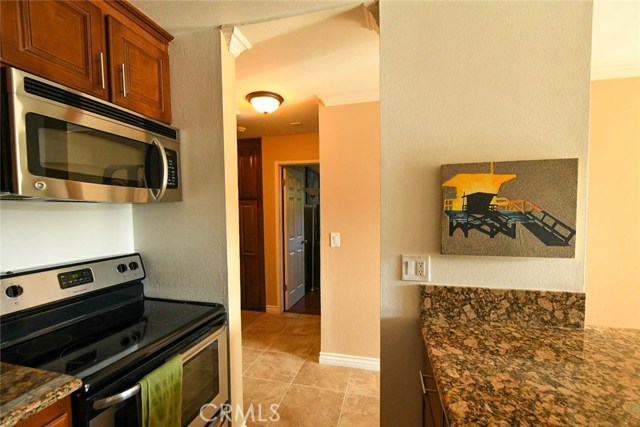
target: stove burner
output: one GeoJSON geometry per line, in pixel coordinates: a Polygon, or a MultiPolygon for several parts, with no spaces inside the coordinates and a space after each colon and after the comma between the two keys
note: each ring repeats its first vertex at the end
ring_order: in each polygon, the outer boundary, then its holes
{"type": "Polygon", "coordinates": [[[106,334],[77,343],[64,349],[60,355],[60,359],[69,365],[80,366],[91,364],[105,360],[125,350],[138,342],[142,334],[138,332],[133,333],[129,332],[123,332],[116,334],[106,334]]]}
{"type": "Polygon", "coordinates": [[[29,355],[45,353],[62,347],[71,342],[72,338],[70,335],[62,334],[53,334],[49,335],[45,335],[36,339],[21,345],[17,347],[16,352],[22,355],[29,355]]]}

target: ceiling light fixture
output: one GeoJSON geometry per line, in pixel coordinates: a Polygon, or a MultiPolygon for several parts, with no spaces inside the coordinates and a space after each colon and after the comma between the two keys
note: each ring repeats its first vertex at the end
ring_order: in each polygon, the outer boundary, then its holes
{"type": "Polygon", "coordinates": [[[266,114],[274,112],[284,101],[283,97],[273,92],[261,91],[251,93],[246,96],[247,101],[251,103],[255,110],[262,113],[266,114]]]}

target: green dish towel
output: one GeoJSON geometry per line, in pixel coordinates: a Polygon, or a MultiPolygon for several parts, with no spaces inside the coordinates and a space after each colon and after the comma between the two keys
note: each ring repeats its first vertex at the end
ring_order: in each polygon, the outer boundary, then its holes
{"type": "Polygon", "coordinates": [[[141,427],[181,427],[182,383],[183,364],[181,355],[177,355],[158,368],[141,379],[139,383],[141,388],[140,392],[141,400],[141,427]]]}

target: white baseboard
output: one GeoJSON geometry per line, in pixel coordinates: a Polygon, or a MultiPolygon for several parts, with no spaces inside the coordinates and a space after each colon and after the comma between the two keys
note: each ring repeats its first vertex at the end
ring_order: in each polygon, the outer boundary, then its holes
{"type": "Polygon", "coordinates": [[[267,305],[266,306],[266,313],[273,314],[280,314],[281,312],[279,306],[267,305]]]}
{"type": "Polygon", "coordinates": [[[380,371],[380,360],[381,359],[341,354],[320,352],[319,361],[320,365],[328,365],[364,369],[374,371],[380,371]]]}

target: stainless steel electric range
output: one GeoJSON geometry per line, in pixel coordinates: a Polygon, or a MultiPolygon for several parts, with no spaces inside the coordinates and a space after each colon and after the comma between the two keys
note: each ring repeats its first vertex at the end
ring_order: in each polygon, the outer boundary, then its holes
{"type": "Polygon", "coordinates": [[[79,427],[139,426],[139,380],[176,354],[183,354],[183,397],[182,426],[225,426],[225,420],[215,416],[215,410],[228,401],[229,390],[226,315],[223,305],[158,299],[145,297],[143,282],[145,271],[139,253],[19,272],[8,272],[0,275],[0,361],[68,374],[82,379],[84,386],[72,395],[73,425],[79,427]]]}

